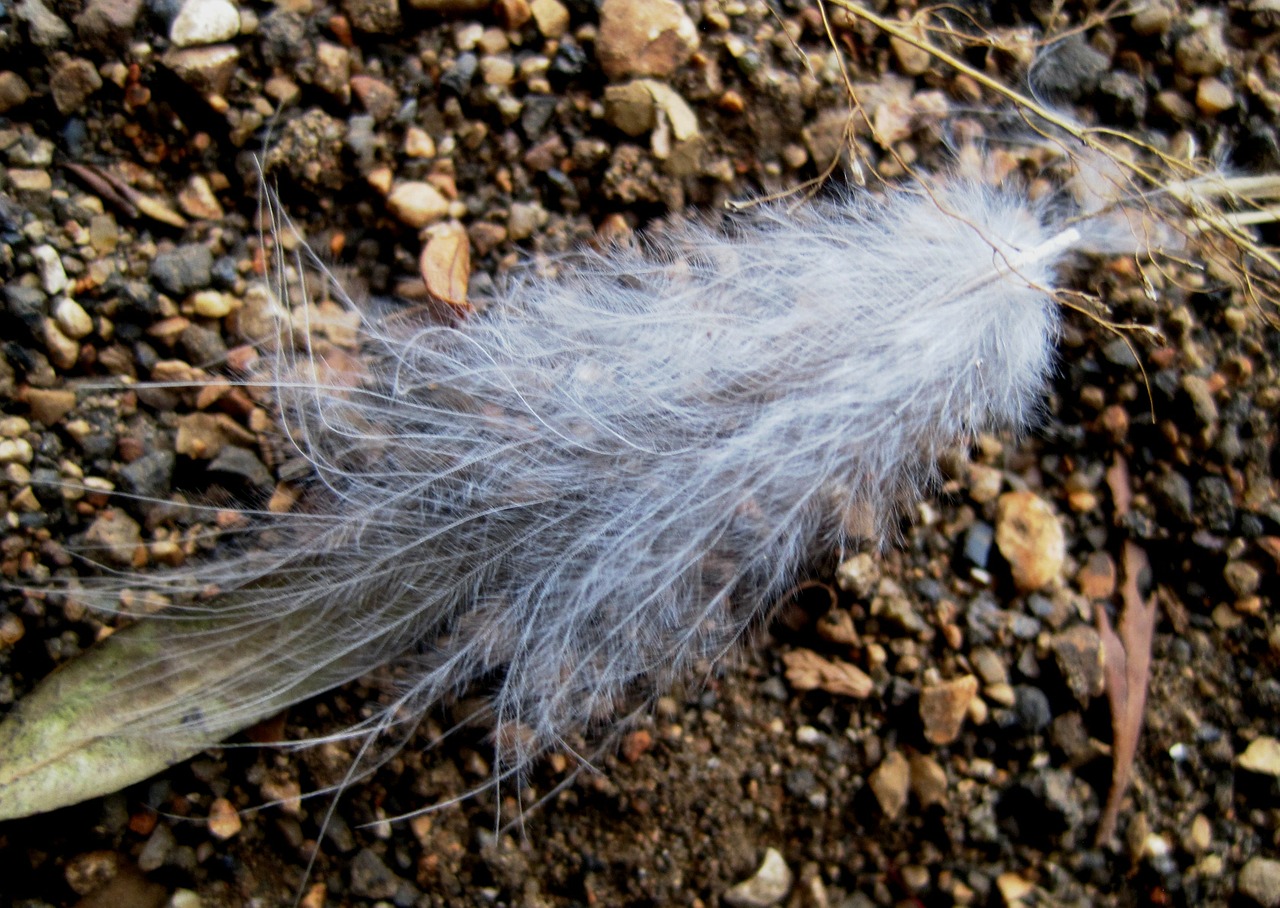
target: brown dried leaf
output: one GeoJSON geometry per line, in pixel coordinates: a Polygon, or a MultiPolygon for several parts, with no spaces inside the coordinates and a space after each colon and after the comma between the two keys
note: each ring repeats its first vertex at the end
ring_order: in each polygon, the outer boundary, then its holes
{"type": "Polygon", "coordinates": [[[1118,634],[1113,629],[1102,604],[1096,606],[1097,626],[1103,642],[1106,689],[1112,715],[1113,737],[1113,765],[1112,782],[1096,836],[1099,845],[1109,842],[1114,834],[1121,804],[1130,783],[1143,721],[1150,674],[1151,651],[1156,615],[1156,596],[1143,600],[1138,589],[1138,577],[1149,565],[1145,552],[1135,544],[1126,541],[1124,549],[1125,580],[1121,590],[1123,605],[1118,634]]]}
{"type": "Polygon", "coordinates": [[[843,661],[827,659],[809,650],[800,649],[783,654],[786,678],[795,689],[802,691],[820,689],[832,694],[862,699],[870,695],[874,686],[871,678],[859,668],[843,661]]]}
{"type": "Polygon", "coordinates": [[[432,230],[420,256],[420,270],[428,291],[435,298],[459,309],[470,309],[467,298],[470,267],[469,240],[465,229],[460,223],[450,222],[438,226],[432,230]]]}
{"type": "Polygon", "coordinates": [[[1127,462],[1123,456],[1117,454],[1111,467],[1106,470],[1105,479],[1111,493],[1114,510],[1114,516],[1117,521],[1126,516],[1130,511],[1132,499],[1132,489],[1127,462]]]}

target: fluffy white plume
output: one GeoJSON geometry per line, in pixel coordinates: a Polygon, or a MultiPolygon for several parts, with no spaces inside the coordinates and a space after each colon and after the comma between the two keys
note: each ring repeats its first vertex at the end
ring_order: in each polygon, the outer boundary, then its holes
{"type": "Polygon", "coordinates": [[[1081,234],[1046,226],[1042,212],[1015,191],[936,180],[875,196],[852,195],[791,211],[762,205],[733,218],[725,231],[689,223],[649,237],[638,247],[577,254],[555,263],[555,278],[531,269],[515,277],[483,313],[448,327],[397,316],[364,318],[360,365],[318,361],[308,345],[282,345],[271,379],[286,430],[321,482],[304,509],[270,520],[262,550],[160,576],[157,589],[189,603],[137,638],[154,671],[113,678],[115,702],[139,704],[114,733],[162,732],[193,752],[287,705],[397,659],[408,665],[401,699],[358,731],[377,731],[469,691],[488,697],[501,778],[572,733],[604,727],[759,626],[811,557],[845,543],[851,524],[890,533],[897,507],[926,490],[937,454],[983,430],[1025,427],[1034,416],[1051,364],[1059,313],[1053,295],[1057,267],[1081,234]],[[213,585],[222,592],[195,606],[189,597],[213,585]],[[171,696],[130,697],[159,682],[171,696]]]}

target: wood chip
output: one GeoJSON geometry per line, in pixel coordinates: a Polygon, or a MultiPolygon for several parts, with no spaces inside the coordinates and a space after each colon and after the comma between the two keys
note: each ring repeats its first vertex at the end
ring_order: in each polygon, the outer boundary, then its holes
{"type": "Polygon", "coordinates": [[[838,660],[829,660],[809,650],[800,649],[783,654],[782,658],[786,669],[786,678],[795,690],[804,691],[820,689],[832,694],[862,699],[870,695],[874,687],[872,680],[867,674],[854,665],[838,660]]]}

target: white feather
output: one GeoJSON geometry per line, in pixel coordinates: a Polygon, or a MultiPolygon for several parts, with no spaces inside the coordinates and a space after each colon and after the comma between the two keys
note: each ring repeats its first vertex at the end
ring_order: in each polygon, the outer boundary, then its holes
{"type": "Polygon", "coordinates": [[[629,708],[658,696],[696,664],[719,657],[760,623],[813,557],[845,543],[851,513],[870,517],[878,537],[889,535],[900,506],[926,493],[938,454],[984,430],[1026,428],[1040,406],[1057,330],[1056,268],[1081,238],[1078,229],[1054,229],[1020,193],[937,179],[877,196],[852,195],[799,208],[753,207],[720,230],[690,222],[647,237],[641,246],[580,253],[555,263],[556,278],[532,269],[519,273],[479,315],[450,326],[365,315],[359,369],[316,361],[313,347],[281,345],[270,379],[287,432],[320,481],[304,509],[261,521],[270,547],[159,576],[156,588],[178,601],[152,671],[114,679],[122,704],[145,685],[169,684],[177,694],[121,716],[121,732],[187,736],[192,752],[296,701],[397,660],[408,667],[400,699],[353,733],[382,730],[477,688],[489,698],[501,779],[571,734],[607,727],[629,708]],[[212,585],[221,594],[192,606],[190,597],[212,585]]]}

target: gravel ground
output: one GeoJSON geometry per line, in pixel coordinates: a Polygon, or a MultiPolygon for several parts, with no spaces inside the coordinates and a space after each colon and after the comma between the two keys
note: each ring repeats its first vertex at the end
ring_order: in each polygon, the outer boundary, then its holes
{"type": "MultiPolygon", "coordinates": [[[[449,719],[431,716],[411,744],[337,802],[290,798],[340,780],[354,749],[221,748],[105,799],[0,826],[0,905],[278,905],[557,905],[1280,905],[1280,630],[1272,605],[1280,554],[1273,420],[1279,404],[1276,330],[1221,269],[1144,268],[1122,259],[1092,264],[1076,283],[1103,298],[1113,319],[1158,327],[1161,337],[1120,336],[1070,314],[1044,425],[1029,439],[987,438],[946,464],[947,481],[884,553],[834,556],[752,649],[667,698],[584,775],[562,754],[539,766],[524,800],[553,793],[513,831],[494,834],[495,801],[486,794],[416,821],[385,820],[482,783],[490,770],[482,736],[425,746],[449,719]],[[1124,540],[1146,550],[1158,609],[1146,726],[1114,843],[1093,844],[1110,779],[1112,734],[1093,604],[1119,609],[1124,540]]],[[[974,80],[835,13],[832,29],[866,110],[895,155],[850,122],[847,93],[816,6],[799,2],[628,0],[347,0],[338,8],[303,0],[236,6],[224,0],[64,0],[0,4],[0,339],[2,561],[6,582],[37,587],[76,571],[69,548],[95,541],[131,569],[200,557],[207,529],[170,505],[110,499],[107,489],[163,498],[179,491],[234,503],[289,489],[290,472],[254,400],[230,390],[209,402],[171,391],[75,392],[91,376],[180,377],[194,365],[239,361],[261,302],[255,155],[265,147],[286,211],[358,292],[380,297],[474,299],[521,258],[640,228],[671,214],[805,185],[844,150],[833,180],[846,181],[851,157],[895,177],[904,164],[939,162],[961,137],[987,133],[1018,168],[1035,157],[986,111],[996,103],[974,80]],[[102,521],[113,505],[131,519],[102,521]]],[[[1248,174],[1280,169],[1280,7],[1251,0],[1211,8],[1153,1],[1124,16],[1069,4],[949,6],[945,14],[973,43],[944,38],[971,65],[1017,86],[1032,81],[1043,97],[1179,155],[1194,147],[1248,174]]],[[[10,594],[0,618],[0,704],[12,704],[112,623],[69,597],[10,594]]],[[[340,727],[386,693],[385,679],[373,678],[292,710],[260,733],[299,737],[340,727]]]]}

